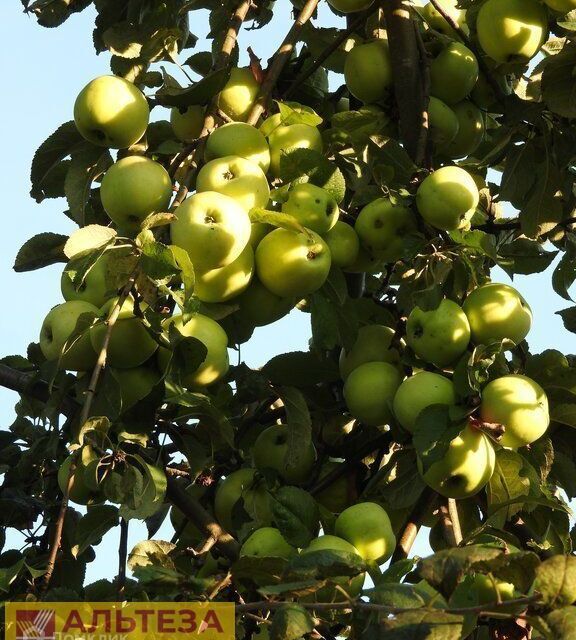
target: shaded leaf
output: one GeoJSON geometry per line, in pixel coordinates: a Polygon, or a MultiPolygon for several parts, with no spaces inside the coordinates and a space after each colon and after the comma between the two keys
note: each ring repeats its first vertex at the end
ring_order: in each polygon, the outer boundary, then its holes
{"type": "Polygon", "coordinates": [[[67,260],[64,250],[68,237],[63,235],[49,232],[45,232],[37,235],[25,242],[20,249],[17,254],[13,268],[17,272],[24,272],[34,270],[60,262],[66,262],[67,260]]]}

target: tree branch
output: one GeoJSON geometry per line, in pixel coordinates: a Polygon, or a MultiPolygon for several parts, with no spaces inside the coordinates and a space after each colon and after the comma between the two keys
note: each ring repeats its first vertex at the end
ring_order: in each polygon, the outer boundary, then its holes
{"type": "Polygon", "coordinates": [[[423,520],[427,513],[433,510],[438,500],[438,494],[428,487],[426,487],[412,509],[405,524],[401,534],[397,541],[396,548],[392,557],[391,563],[407,558],[415,541],[423,520]]]}
{"type": "Polygon", "coordinates": [[[451,499],[447,499],[440,507],[440,518],[443,529],[445,540],[450,547],[457,547],[462,541],[462,536],[458,513],[455,500],[451,499]]]}
{"type": "Polygon", "coordinates": [[[125,589],[126,577],[127,549],[128,541],[128,521],[121,517],[120,522],[120,537],[118,551],[118,559],[119,563],[118,567],[117,584],[116,586],[117,590],[117,597],[120,602],[123,598],[125,589]]]}

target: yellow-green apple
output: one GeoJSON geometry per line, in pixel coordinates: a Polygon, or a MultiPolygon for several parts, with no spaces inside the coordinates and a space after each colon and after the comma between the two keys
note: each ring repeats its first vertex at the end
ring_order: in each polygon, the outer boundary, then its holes
{"type": "Polygon", "coordinates": [[[392,417],[392,404],[394,396],[403,379],[397,367],[387,362],[367,362],[354,369],[348,376],[344,385],[343,393],[346,404],[351,415],[363,423],[370,426],[379,426],[389,423],[392,417]]]}
{"type": "Polygon", "coordinates": [[[328,4],[335,9],[340,12],[345,14],[350,13],[358,12],[368,8],[373,4],[374,0],[328,0],[328,4]]]}
{"type": "MultiPolygon", "coordinates": [[[[356,474],[353,470],[341,476],[324,489],[316,493],[314,497],[319,504],[329,511],[336,514],[340,513],[357,499],[358,493],[356,486],[356,474]]],[[[345,463],[332,460],[330,460],[323,465],[319,475],[320,479],[345,463]]],[[[346,420],[350,425],[350,419],[346,420]]],[[[326,434],[323,429],[323,436],[326,434]]]]}
{"type": "Polygon", "coordinates": [[[270,165],[270,152],[267,140],[260,130],[244,122],[229,122],[215,129],[207,138],[204,156],[207,161],[228,156],[240,156],[258,165],[265,174],[268,170],[270,165]]]}
{"type": "MultiPolygon", "coordinates": [[[[344,67],[347,54],[354,46],[363,42],[362,38],[357,34],[350,34],[338,47],[335,51],[328,56],[325,61],[325,68],[341,75],[344,71],[344,67]]],[[[320,39],[310,39],[307,46],[312,56],[317,59],[323,50],[323,45],[320,39]]],[[[335,106],[335,112],[349,111],[349,102],[348,98],[340,98],[335,106]]]]}
{"type": "Polygon", "coordinates": [[[395,334],[393,329],[383,325],[373,324],[360,327],[356,340],[349,351],[342,348],[339,359],[339,371],[344,381],[354,369],[368,362],[386,362],[398,366],[400,360],[399,345],[392,345],[395,334]]]}
{"type": "Polygon", "coordinates": [[[86,275],[82,283],[76,289],[71,274],[66,270],[64,270],[61,277],[61,291],[64,298],[67,301],[77,300],[91,303],[97,307],[102,306],[109,297],[115,293],[109,290],[107,282],[108,263],[110,258],[111,252],[105,252],[96,261],[86,275]]]}
{"type": "Polygon", "coordinates": [[[479,194],[477,186],[470,174],[464,169],[454,166],[445,166],[435,171],[425,178],[417,190],[416,201],[418,210],[426,222],[439,229],[449,231],[468,227],[479,201],[479,194]]]}
{"type": "Polygon", "coordinates": [[[172,181],[166,169],[158,163],[143,156],[129,156],[118,161],[109,168],[102,180],[100,194],[103,207],[111,219],[123,230],[133,232],[139,229],[142,222],[148,215],[167,210],[172,194],[172,181]]]}
{"type": "Polygon", "coordinates": [[[367,104],[380,101],[386,96],[387,90],[392,84],[392,67],[388,45],[385,40],[378,39],[372,42],[356,45],[347,55],[344,70],[344,74],[346,85],[350,93],[359,100],[367,104]]]}
{"type": "Polygon", "coordinates": [[[270,172],[275,177],[280,177],[281,161],[281,157],[288,154],[297,149],[310,149],[321,153],[323,150],[323,144],[321,135],[316,127],[301,123],[295,124],[281,125],[274,129],[268,137],[270,149],[270,172]]]}
{"type": "Polygon", "coordinates": [[[470,324],[472,340],[478,344],[488,344],[492,342],[508,339],[517,344],[526,337],[531,327],[532,313],[529,305],[517,290],[509,285],[500,283],[487,283],[472,291],[462,305],[470,324]]]}
{"type": "Polygon", "coordinates": [[[485,130],[484,118],[481,110],[472,102],[467,99],[451,107],[458,121],[458,131],[455,137],[448,143],[438,150],[443,154],[452,159],[462,158],[468,156],[473,153],[482,141],[484,136],[485,130]]]}
{"type": "Polygon", "coordinates": [[[408,316],[406,328],[406,341],[418,357],[425,361],[440,367],[445,367],[452,364],[463,355],[467,348],[470,340],[470,326],[465,313],[458,304],[448,299],[444,299],[436,309],[425,311],[416,306],[408,316]]]}
{"type": "Polygon", "coordinates": [[[545,4],[552,9],[560,13],[565,14],[571,11],[576,8],[576,0],[544,0],[545,4]]]}
{"type": "Polygon", "coordinates": [[[429,100],[428,110],[429,124],[429,137],[436,147],[443,147],[451,142],[457,135],[459,128],[459,124],[457,116],[449,106],[438,98],[431,96],[429,100]]]}
{"type": "MultiPolygon", "coordinates": [[[[112,367],[125,369],[140,366],[153,355],[158,347],[157,343],[145,327],[141,319],[134,314],[134,300],[131,296],[123,301],[118,318],[112,329],[107,348],[107,364],[112,367]]],[[[91,326],[90,331],[90,339],[94,350],[99,353],[103,346],[107,334],[108,326],[105,321],[112,309],[116,304],[119,298],[112,298],[101,308],[99,313],[101,321],[91,326]]]]}
{"type": "Polygon", "coordinates": [[[247,121],[251,109],[259,93],[260,86],[250,68],[232,68],[229,80],[219,94],[217,100],[218,107],[231,119],[235,121],[247,121]]]}
{"type": "Polygon", "coordinates": [[[67,301],[51,309],[45,318],[41,328],[39,341],[41,350],[45,358],[50,361],[59,361],[60,368],[75,371],[86,371],[93,368],[96,363],[97,356],[91,344],[88,329],[97,317],[99,312],[98,308],[88,302],[80,301],[67,301]]]}
{"type": "Polygon", "coordinates": [[[292,186],[288,193],[288,197],[282,206],[282,211],[294,217],[304,226],[322,235],[332,229],[338,220],[339,208],[333,197],[324,189],[310,183],[299,183],[292,186]]]}
{"type": "Polygon", "coordinates": [[[263,238],[267,234],[275,228],[273,226],[265,223],[253,222],[251,226],[250,244],[255,252],[258,245],[263,238]]]}
{"type": "Polygon", "coordinates": [[[159,383],[161,376],[158,370],[148,366],[139,366],[134,368],[124,369],[117,368],[112,370],[112,374],[117,381],[119,385],[122,402],[122,410],[126,411],[150,394],[153,388],[159,383]]]}
{"type": "Polygon", "coordinates": [[[355,230],[359,237],[363,247],[380,260],[387,262],[394,262],[401,258],[405,249],[406,237],[417,230],[416,218],[408,208],[400,204],[393,204],[389,198],[383,197],[375,200],[367,205],[361,210],[355,223],[355,230]]]}
{"type": "Polygon", "coordinates": [[[548,17],[547,12],[543,4],[537,0],[487,0],[481,7],[477,17],[476,26],[479,43],[486,54],[494,60],[501,63],[519,61],[526,62],[538,53],[548,36],[548,17]]]}
{"type": "Polygon", "coordinates": [[[175,136],[181,141],[187,143],[191,143],[199,137],[202,131],[205,115],[205,107],[201,105],[191,105],[182,109],[175,107],[171,109],[171,113],[170,122],[175,136]]]}
{"type": "Polygon", "coordinates": [[[288,559],[297,554],[297,550],[289,544],[279,530],[273,527],[260,527],[253,532],[245,541],[240,550],[240,557],[250,556],[253,557],[278,557],[288,559]]]}
{"type": "Polygon", "coordinates": [[[247,289],[253,276],[254,268],[254,251],[249,243],[237,259],[223,267],[206,271],[196,271],[195,276],[194,294],[203,302],[217,303],[226,301],[239,295],[247,289]]]}
{"type": "Polygon", "coordinates": [[[219,484],[216,490],[214,502],[215,516],[222,527],[231,534],[236,532],[233,515],[237,508],[236,506],[241,499],[244,503],[244,507],[254,523],[261,526],[269,525],[272,521],[272,516],[269,495],[265,486],[256,476],[256,470],[252,468],[242,468],[232,472],[223,480],[219,484]]]}
{"type": "Polygon", "coordinates": [[[402,382],[394,398],[393,408],[396,418],[405,429],[412,432],[418,416],[426,407],[437,404],[452,405],[456,404],[456,395],[453,382],[444,376],[433,372],[420,371],[402,382]]]}
{"type": "Polygon", "coordinates": [[[239,257],[250,240],[251,224],[247,211],[231,197],[215,192],[196,193],[185,200],[176,210],[177,219],[171,223],[171,237],[173,243],[187,251],[194,266],[201,270],[208,270],[226,266],[239,257]]]}
{"type": "Polygon", "coordinates": [[[259,165],[239,156],[227,156],[212,160],[205,164],[199,172],[196,181],[196,192],[216,192],[231,197],[247,211],[255,207],[264,207],[268,202],[270,191],[267,179],[259,165]]]}
{"type": "Polygon", "coordinates": [[[117,76],[101,76],[93,80],[84,87],[76,99],[74,106],[74,119],[78,130],[84,138],[96,145],[118,149],[129,147],[139,141],[146,131],[149,120],[149,107],[146,99],[140,90],[131,82],[117,76]]]}
{"type": "Polygon", "coordinates": [[[313,231],[295,232],[286,229],[278,228],[266,235],[259,244],[256,250],[256,272],[263,285],[273,293],[280,297],[297,297],[301,298],[319,289],[324,283],[330,270],[331,262],[330,250],[322,238],[313,231]]]}
{"type": "MultiPolygon", "coordinates": [[[[479,430],[466,423],[458,436],[452,440],[443,459],[432,464],[422,477],[429,486],[441,495],[449,498],[462,499],[472,496],[481,490],[489,481],[493,473],[495,465],[495,453],[494,448],[489,438],[479,430]]],[[[418,463],[420,473],[424,472],[419,458],[418,463]]]]}
{"type": "Polygon", "coordinates": [[[479,72],[478,62],[473,52],[460,42],[452,42],[442,50],[438,56],[430,64],[431,94],[450,106],[465,99],[470,93],[478,80],[479,72]]]}
{"type": "Polygon", "coordinates": [[[94,460],[98,460],[98,457],[91,446],[87,445],[82,448],[79,454],[72,454],[68,456],[60,466],[58,471],[57,478],[60,489],[64,494],[69,485],[70,471],[73,462],[75,459],[75,467],[72,475],[69,496],[70,500],[80,505],[87,505],[100,500],[98,492],[91,490],[86,484],[84,480],[84,472],[87,466],[94,460]]]}
{"type": "Polygon", "coordinates": [[[338,517],[336,521],[334,531],[336,535],[346,540],[353,545],[364,560],[382,563],[391,557],[396,545],[396,539],[387,513],[383,507],[376,503],[370,502],[360,502],[345,509],[338,517]]]}
{"type": "Polygon", "coordinates": [[[234,303],[239,305],[239,309],[236,313],[244,322],[254,327],[264,326],[272,323],[278,320],[287,314],[295,306],[296,300],[292,298],[280,297],[268,290],[257,278],[253,278],[249,286],[241,295],[234,299],[234,303]]]}
{"type": "Polygon", "coordinates": [[[550,422],[549,409],[547,395],[540,385],[526,376],[518,374],[511,374],[490,381],[483,390],[480,408],[480,415],[483,422],[502,424],[506,429],[500,441],[501,445],[508,448],[515,449],[531,443],[545,434],[550,422]]]}
{"type": "MultiPolygon", "coordinates": [[[[204,344],[207,350],[206,358],[197,368],[191,371],[187,371],[183,377],[183,383],[190,388],[195,388],[209,385],[221,379],[228,372],[229,362],[227,349],[228,338],[223,328],[214,320],[204,315],[196,313],[184,324],[182,315],[173,316],[164,322],[164,328],[168,330],[172,324],[182,336],[195,338],[204,344]]],[[[162,370],[166,369],[170,356],[169,350],[160,347],[158,354],[159,364],[162,370]]]]}
{"type": "Polygon", "coordinates": [[[330,250],[333,265],[342,268],[351,267],[357,259],[360,247],[360,243],[358,235],[352,226],[342,221],[338,220],[332,228],[324,235],[324,239],[330,250]]]}
{"type": "Polygon", "coordinates": [[[476,595],[478,604],[491,604],[499,602],[505,602],[513,599],[517,596],[514,585],[484,574],[475,574],[472,579],[472,583],[469,588],[476,595]]]}
{"type": "MultiPolygon", "coordinates": [[[[454,38],[455,32],[443,16],[431,3],[427,3],[423,8],[421,12],[427,24],[433,29],[454,38]]],[[[466,23],[466,10],[457,8],[459,0],[439,0],[438,4],[456,23],[465,33],[469,34],[469,29],[466,23]]]]}

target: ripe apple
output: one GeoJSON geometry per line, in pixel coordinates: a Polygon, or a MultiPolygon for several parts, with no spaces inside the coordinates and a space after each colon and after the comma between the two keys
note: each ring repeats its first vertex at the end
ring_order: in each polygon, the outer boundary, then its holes
{"type": "MultiPolygon", "coordinates": [[[[435,30],[451,37],[455,37],[455,31],[431,3],[427,3],[421,11],[423,18],[430,27],[435,30]]],[[[468,35],[469,29],[466,23],[466,10],[457,8],[458,0],[439,0],[439,4],[444,10],[458,25],[468,35]]]]}
{"type": "Polygon", "coordinates": [[[344,70],[345,83],[350,93],[359,100],[367,104],[377,102],[383,99],[392,83],[392,66],[387,42],[379,39],[368,43],[356,45],[347,55],[344,70]]]}
{"type": "Polygon", "coordinates": [[[227,196],[233,199],[247,211],[255,207],[264,207],[268,202],[270,191],[267,179],[261,168],[256,164],[239,156],[227,156],[212,160],[205,164],[199,172],[196,181],[196,192],[216,192],[227,196]]]}
{"type": "Polygon", "coordinates": [[[488,283],[479,287],[470,293],[463,304],[463,308],[470,324],[472,340],[478,344],[488,344],[492,342],[508,339],[517,344],[526,337],[531,327],[532,313],[529,305],[517,290],[509,285],[500,283],[488,283]]]}
{"type": "Polygon", "coordinates": [[[246,210],[231,197],[215,192],[196,193],[185,200],[176,210],[177,219],[171,223],[171,237],[173,243],[187,251],[194,266],[201,270],[208,270],[226,266],[239,257],[250,240],[251,224],[246,210]]]}
{"type": "Polygon", "coordinates": [[[63,296],[66,301],[71,301],[75,300],[88,302],[98,307],[102,306],[110,296],[114,293],[109,290],[107,283],[107,278],[108,262],[110,258],[110,252],[105,252],[96,261],[78,288],[73,284],[73,280],[70,274],[64,269],[61,278],[61,291],[63,296]]]}
{"type": "Polygon", "coordinates": [[[254,270],[254,251],[249,243],[237,259],[223,267],[206,271],[196,271],[195,276],[194,294],[203,302],[215,303],[224,302],[241,294],[249,286],[254,270]]]}
{"type": "MultiPolygon", "coordinates": [[[[495,467],[495,452],[492,444],[487,436],[467,423],[460,434],[452,440],[446,453],[442,460],[434,463],[422,477],[429,486],[441,495],[449,498],[462,499],[469,497],[477,493],[489,482],[495,467]]],[[[422,467],[419,459],[419,470],[422,474],[422,467]]]]}
{"type": "Polygon", "coordinates": [[[289,125],[281,125],[275,128],[270,134],[268,138],[270,149],[270,172],[275,177],[280,177],[281,163],[281,156],[290,154],[293,151],[301,148],[314,150],[321,153],[323,150],[323,144],[321,135],[317,128],[306,124],[298,123],[289,125]]]}
{"type": "Polygon", "coordinates": [[[562,14],[566,14],[576,8],[576,0],[544,0],[545,4],[552,9],[562,14]]]}
{"type": "Polygon", "coordinates": [[[367,362],[354,369],[348,376],[344,385],[343,393],[346,404],[351,415],[363,423],[370,426],[378,426],[388,424],[392,417],[391,408],[394,396],[403,379],[397,367],[387,362],[367,362]]]}
{"type": "Polygon", "coordinates": [[[142,156],[129,156],[118,161],[109,168],[102,180],[100,192],[102,204],[107,214],[121,229],[131,232],[137,231],[145,218],[151,214],[167,210],[172,194],[172,182],[168,173],[162,165],[142,156]]]}
{"type": "Polygon", "coordinates": [[[438,147],[443,147],[449,144],[457,135],[459,128],[458,118],[452,109],[444,102],[434,96],[430,96],[428,108],[429,124],[429,136],[431,141],[438,147]]]}
{"type": "Polygon", "coordinates": [[[357,336],[356,340],[351,349],[347,352],[342,348],[339,359],[339,368],[342,379],[346,380],[350,373],[359,366],[368,362],[387,362],[398,367],[400,360],[399,345],[395,346],[391,346],[395,333],[393,329],[383,325],[374,324],[360,327],[357,336]]]}
{"type": "Polygon", "coordinates": [[[537,0],[487,0],[481,7],[477,17],[476,26],[479,43],[486,54],[494,60],[501,63],[519,61],[526,62],[536,54],[547,39],[548,35],[548,18],[546,8],[537,0]]]}
{"type": "Polygon", "coordinates": [[[483,574],[475,574],[472,579],[472,583],[469,588],[477,597],[478,604],[490,604],[498,602],[503,602],[516,598],[515,588],[513,584],[502,581],[483,574]]]}
{"type": "Polygon", "coordinates": [[[438,56],[430,64],[431,94],[448,105],[453,105],[465,99],[470,93],[478,80],[479,72],[478,62],[473,52],[460,42],[452,42],[440,52],[438,56]]]}
{"type": "Polygon", "coordinates": [[[274,229],[273,226],[265,223],[253,222],[251,225],[250,245],[251,245],[254,252],[260,242],[268,233],[274,229]]]}
{"type": "MultiPolygon", "coordinates": [[[[358,492],[356,486],[356,473],[352,471],[343,475],[333,482],[327,487],[314,495],[317,502],[331,513],[338,514],[347,508],[351,503],[355,502],[358,496],[358,492]]],[[[319,477],[322,478],[344,463],[333,460],[330,460],[323,465],[319,477]]],[[[351,420],[347,420],[349,425],[351,420]]]]}
{"type": "Polygon", "coordinates": [[[310,183],[298,183],[293,186],[288,193],[288,199],[282,204],[282,211],[296,218],[302,225],[311,229],[317,233],[323,235],[333,228],[338,219],[339,209],[335,199],[325,190],[310,183]]]}
{"type": "Polygon", "coordinates": [[[267,140],[259,129],[242,122],[229,122],[215,129],[209,136],[207,140],[204,154],[207,161],[228,156],[239,156],[259,165],[264,173],[268,171],[270,164],[270,152],[267,140]]]}
{"type": "Polygon", "coordinates": [[[76,99],[74,106],[74,119],[78,130],[84,138],[96,145],[118,149],[129,147],[139,141],[146,131],[149,120],[149,107],[146,99],[140,90],[133,84],[117,76],[102,76],[93,80],[84,87],[76,99]]]}
{"type": "Polygon", "coordinates": [[[345,509],[338,517],[336,521],[334,531],[336,535],[348,541],[353,545],[364,560],[382,563],[390,558],[396,546],[396,539],[387,513],[379,504],[371,502],[360,502],[345,509]]]}
{"type": "Polygon", "coordinates": [[[373,4],[374,0],[328,0],[328,4],[335,9],[340,12],[345,14],[358,12],[368,8],[373,4]]]}
{"type": "Polygon", "coordinates": [[[159,372],[152,367],[144,366],[140,366],[128,369],[113,369],[112,373],[119,385],[122,402],[122,410],[126,411],[148,396],[154,387],[159,383],[161,376],[159,372]]]}
{"type": "Polygon", "coordinates": [[[456,395],[453,382],[442,375],[433,372],[421,371],[403,381],[395,395],[393,405],[394,414],[399,422],[406,430],[413,432],[418,415],[427,407],[435,404],[452,405],[456,404],[456,395]]]}
{"type": "Polygon", "coordinates": [[[545,391],[533,380],[524,375],[512,374],[490,381],[483,390],[480,411],[481,419],[485,422],[503,424],[506,430],[500,441],[501,446],[514,449],[530,444],[542,436],[546,431],[550,422],[548,400],[545,391]]]}
{"type": "Polygon", "coordinates": [[[314,232],[308,230],[299,233],[284,229],[278,228],[266,235],[259,244],[256,251],[256,272],[259,279],[265,287],[278,296],[286,298],[295,297],[301,298],[320,288],[324,283],[330,270],[331,262],[330,250],[322,238],[314,232]]]}
{"type": "Polygon", "coordinates": [[[59,366],[63,369],[75,371],[86,371],[92,369],[96,363],[97,355],[92,346],[87,330],[98,315],[99,309],[86,301],[68,301],[51,309],[44,320],[41,328],[39,341],[41,350],[45,358],[50,361],[59,361],[59,366]]]}
{"type": "Polygon", "coordinates": [[[417,306],[412,310],[407,320],[406,331],[406,341],[418,357],[425,361],[442,368],[452,364],[463,355],[467,348],[470,340],[470,327],[465,313],[459,305],[448,299],[444,299],[435,310],[424,311],[417,306]]]}
{"type": "Polygon", "coordinates": [[[251,517],[252,521],[261,526],[269,525],[272,521],[272,516],[269,495],[264,485],[255,477],[256,473],[255,469],[249,468],[242,468],[232,472],[223,480],[219,484],[216,490],[214,502],[215,515],[219,523],[227,531],[234,534],[237,530],[233,523],[234,519],[233,515],[237,508],[238,502],[242,499],[244,504],[244,508],[251,517]]]}
{"type": "Polygon", "coordinates": [[[241,319],[249,325],[256,327],[264,326],[272,323],[278,320],[287,314],[295,305],[297,301],[293,298],[280,297],[268,290],[257,278],[253,278],[249,286],[241,295],[234,299],[234,303],[239,305],[239,309],[236,313],[241,319]]]}
{"type": "Polygon", "coordinates": [[[426,222],[439,229],[449,231],[467,227],[475,211],[479,201],[479,193],[475,182],[468,172],[457,166],[445,166],[435,171],[425,178],[417,190],[416,201],[418,210],[426,222]]]}
{"type": "Polygon", "coordinates": [[[458,121],[458,131],[454,139],[438,150],[443,154],[452,159],[462,158],[471,155],[483,140],[485,131],[484,117],[481,110],[472,102],[468,100],[465,100],[451,107],[458,121]]]}
{"type": "Polygon", "coordinates": [[[405,206],[392,203],[389,198],[383,197],[375,200],[364,207],[359,214],[354,227],[359,237],[363,247],[380,260],[387,262],[394,262],[400,259],[405,251],[406,237],[417,230],[415,215],[405,206]]]}
{"type": "Polygon", "coordinates": [[[240,550],[240,557],[248,556],[257,557],[278,557],[288,559],[297,554],[296,549],[289,544],[278,529],[273,527],[262,527],[255,530],[244,542],[240,550]]]}
{"type": "MultiPolygon", "coordinates": [[[[76,457],[76,466],[72,475],[72,482],[69,493],[69,497],[72,502],[81,505],[87,505],[100,500],[99,493],[90,489],[86,484],[83,477],[86,467],[94,460],[98,460],[98,456],[90,446],[86,445],[76,457]]],[[[74,457],[74,454],[67,457],[61,465],[58,471],[57,478],[60,489],[64,494],[68,486],[70,470],[74,457]]]]}
{"type": "Polygon", "coordinates": [[[342,221],[338,220],[332,228],[324,235],[324,239],[330,250],[333,265],[342,268],[351,267],[357,259],[360,247],[360,243],[358,235],[352,226],[342,221]]]}
{"type": "Polygon", "coordinates": [[[217,105],[229,118],[235,121],[246,121],[253,105],[259,94],[260,86],[250,68],[233,68],[230,74],[230,78],[218,96],[217,105]]]}
{"type": "Polygon", "coordinates": [[[202,131],[205,117],[205,108],[201,105],[191,105],[181,110],[176,107],[172,108],[170,120],[173,131],[176,137],[181,141],[186,143],[190,143],[199,138],[202,131]]]}
{"type": "MultiPolygon", "coordinates": [[[[187,387],[192,388],[207,386],[221,379],[228,372],[229,364],[227,348],[228,340],[226,333],[216,321],[204,315],[195,313],[184,325],[182,315],[173,316],[164,322],[164,327],[167,331],[171,324],[185,337],[192,337],[197,339],[206,346],[207,354],[205,359],[198,368],[185,374],[183,382],[187,387]]],[[[161,370],[165,370],[171,355],[166,348],[160,348],[158,352],[158,359],[161,370]]]]}

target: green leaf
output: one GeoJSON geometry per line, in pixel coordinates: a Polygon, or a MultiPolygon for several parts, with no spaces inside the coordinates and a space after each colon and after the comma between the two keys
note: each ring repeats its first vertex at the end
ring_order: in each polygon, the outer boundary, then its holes
{"type": "Polygon", "coordinates": [[[340,375],[338,367],[334,361],[323,359],[315,352],[302,352],[298,351],[282,354],[274,357],[262,367],[262,373],[269,379],[272,384],[302,387],[315,385],[321,383],[334,382],[340,379],[340,375]]]}
{"type": "Polygon", "coordinates": [[[294,547],[305,548],[318,533],[319,512],[317,503],[309,493],[300,488],[289,486],[284,486],[276,493],[271,501],[274,522],[286,540],[294,547]]]}
{"type": "Polygon", "coordinates": [[[66,262],[67,258],[64,252],[64,247],[69,237],[63,235],[49,232],[45,232],[37,235],[25,242],[20,249],[17,254],[13,268],[17,272],[25,272],[45,267],[60,262],[66,262]]]}
{"type": "Polygon", "coordinates": [[[176,261],[174,253],[168,246],[160,242],[155,241],[144,244],[142,251],[142,256],[141,263],[143,272],[154,281],[160,283],[166,283],[175,275],[179,274],[180,270],[176,261]]]}
{"type": "Polygon", "coordinates": [[[143,520],[155,514],[162,506],[166,494],[167,484],[166,475],[164,469],[152,465],[144,461],[139,455],[133,455],[132,457],[143,472],[144,480],[138,498],[134,502],[133,507],[123,504],[120,509],[120,515],[126,519],[138,519],[143,520]]]}
{"type": "Polygon", "coordinates": [[[534,591],[539,592],[542,596],[542,602],[548,607],[553,609],[567,606],[573,604],[576,599],[576,558],[572,556],[557,555],[544,561],[536,570],[536,578],[534,584],[534,591]]]}
{"type": "Polygon", "coordinates": [[[576,84],[574,80],[573,70],[576,64],[576,48],[573,44],[569,43],[557,54],[547,59],[547,63],[544,67],[542,74],[541,87],[543,99],[551,111],[567,118],[576,118],[576,84]]]}
{"type": "MultiPolygon", "coordinates": [[[[72,14],[83,10],[91,4],[92,0],[37,0],[29,5],[25,11],[34,13],[37,18],[39,24],[44,27],[51,28],[57,27],[64,23],[72,14]]],[[[26,0],[25,5],[28,5],[28,0],[26,0]]]]}
{"type": "Polygon", "coordinates": [[[105,227],[100,225],[92,224],[77,230],[69,237],[64,247],[64,253],[69,259],[78,258],[87,253],[92,252],[105,247],[113,242],[117,234],[115,230],[109,227],[105,227]]]}
{"type": "Polygon", "coordinates": [[[365,563],[359,555],[342,551],[330,550],[320,550],[316,551],[308,551],[290,559],[286,572],[290,580],[293,576],[299,579],[313,577],[323,579],[342,577],[353,577],[363,573],[366,569],[365,563]]]}
{"type": "Polygon", "coordinates": [[[511,505],[504,509],[500,508],[503,503],[523,496],[527,496],[530,492],[530,481],[525,472],[526,460],[517,452],[506,449],[499,449],[496,453],[496,460],[495,469],[487,487],[488,507],[489,514],[493,514],[498,509],[497,519],[494,526],[502,526],[516,513],[522,509],[522,502],[511,505]]]}
{"type": "Polygon", "coordinates": [[[293,387],[282,387],[277,390],[278,394],[284,405],[286,410],[286,419],[288,427],[288,446],[285,460],[285,464],[288,469],[298,468],[303,458],[305,458],[312,442],[312,423],[310,413],[305,399],[301,392],[293,387]]]}
{"type": "Polygon", "coordinates": [[[201,105],[206,104],[217,94],[222,90],[229,78],[229,71],[226,69],[220,69],[209,74],[196,83],[185,89],[172,87],[165,85],[157,92],[156,97],[159,104],[168,107],[176,107],[185,108],[192,105],[201,105]]]}
{"type": "Polygon", "coordinates": [[[271,225],[275,227],[283,228],[298,233],[307,233],[306,229],[299,223],[295,217],[289,214],[277,212],[258,207],[249,210],[249,215],[251,223],[262,223],[271,225]]]}
{"type": "Polygon", "coordinates": [[[557,640],[573,640],[574,634],[574,630],[576,627],[576,607],[570,606],[552,612],[546,616],[546,622],[550,630],[550,638],[557,640]]]}
{"type": "Polygon", "coordinates": [[[518,238],[512,242],[504,244],[499,248],[497,261],[499,266],[507,272],[512,278],[514,274],[528,275],[545,271],[551,264],[559,251],[548,251],[543,248],[540,242],[524,238],[518,238]]]}
{"type": "Polygon", "coordinates": [[[555,292],[566,300],[573,301],[569,293],[570,288],[576,279],[576,251],[574,246],[571,242],[570,248],[562,257],[555,269],[552,276],[552,284],[555,292]]]}
{"type": "Polygon", "coordinates": [[[424,611],[410,611],[397,614],[393,617],[386,617],[381,620],[382,628],[382,637],[388,640],[461,640],[464,617],[439,611],[424,611]]]}
{"type": "Polygon", "coordinates": [[[432,405],[425,408],[418,416],[414,428],[413,443],[422,464],[423,473],[427,472],[434,463],[443,459],[452,440],[457,437],[465,426],[461,419],[454,421],[451,417],[450,407],[446,405],[432,405]]]}
{"type": "Polygon", "coordinates": [[[427,606],[430,599],[425,593],[419,590],[417,586],[408,584],[382,583],[384,584],[378,584],[375,588],[365,591],[364,595],[368,596],[371,602],[392,607],[399,608],[415,609],[427,606]]]}
{"type": "Polygon", "coordinates": [[[194,72],[201,76],[206,76],[210,71],[213,65],[213,57],[211,52],[206,51],[202,51],[194,54],[187,59],[183,64],[190,67],[194,72]]]}
{"type": "Polygon", "coordinates": [[[232,570],[235,580],[249,580],[259,585],[266,584],[274,584],[278,582],[278,576],[282,575],[287,565],[287,559],[275,556],[242,556],[232,565],[232,570]]]}
{"type": "Polygon", "coordinates": [[[10,586],[14,581],[25,564],[25,562],[23,558],[14,564],[8,567],[4,567],[0,568],[0,591],[9,592],[10,590],[10,586]]]}
{"type": "Polygon", "coordinates": [[[522,551],[514,553],[504,553],[499,556],[488,561],[482,561],[474,565],[475,570],[484,573],[490,573],[497,579],[514,584],[517,590],[523,593],[527,593],[534,581],[540,563],[540,559],[535,553],[528,551],[522,551]]]}
{"type": "Polygon", "coordinates": [[[297,604],[290,603],[283,606],[275,612],[270,626],[269,633],[271,640],[296,640],[313,631],[315,626],[314,621],[310,613],[305,609],[297,604]]]}
{"type": "Polygon", "coordinates": [[[556,312],[557,316],[558,315],[562,318],[565,328],[572,333],[576,333],[576,306],[556,312]]]}
{"type": "Polygon", "coordinates": [[[104,535],[112,528],[117,526],[119,517],[118,508],[112,505],[94,505],[88,509],[87,513],[81,518],[76,527],[75,534],[75,544],[72,550],[75,557],[79,556],[91,545],[99,542],[104,535]]]}
{"type": "Polygon", "coordinates": [[[390,168],[392,172],[388,182],[392,185],[400,184],[404,187],[410,180],[417,169],[408,154],[398,141],[390,137],[379,135],[371,135],[368,149],[369,157],[373,162],[390,168]]]}
{"type": "Polygon", "coordinates": [[[128,568],[132,571],[136,569],[153,565],[173,570],[174,566],[172,560],[169,555],[177,546],[173,544],[162,540],[145,540],[138,543],[133,547],[128,556],[127,563],[128,568]]]}

